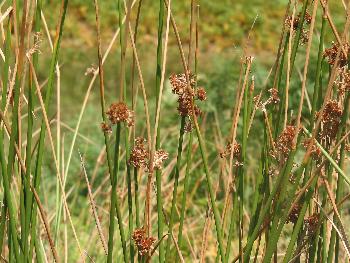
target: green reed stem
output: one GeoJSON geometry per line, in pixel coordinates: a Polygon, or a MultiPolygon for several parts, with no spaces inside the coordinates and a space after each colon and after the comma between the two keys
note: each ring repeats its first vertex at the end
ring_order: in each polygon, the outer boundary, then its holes
{"type": "Polygon", "coordinates": [[[319,98],[322,95],[319,92],[321,84],[321,75],[322,69],[323,53],[324,43],[326,27],[327,19],[323,16],[322,22],[319,47],[318,53],[317,64],[315,79],[314,94],[313,92],[312,107],[311,115],[310,130],[311,128],[312,130],[315,119],[315,115],[319,98]]]}
{"type": "MultiPolygon", "coordinates": [[[[183,231],[183,230],[185,214],[186,210],[186,206],[187,194],[189,189],[190,177],[190,171],[192,163],[192,150],[193,138],[193,134],[191,131],[187,150],[186,157],[186,168],[184,182],[184,189],[182,195],[181,205],[180,218],[180,222],[178,234],[178,245],[181,250],[182,243],[183,231]]],[[[178,261],[178,256],[176,258],[178,261]]]]}
{"type": "MultiPolygon", "coordinates": [[[[349,115],[350,94],[347,94],[345,99],[344,108],[344,114],[343,112],[341,123],[337,137],[338,141],[343,135],[344,137],[346,130],[346,123],[348,119],[349,115]]],[[[328,256],[327,260],[329,263],[333,262],[333,257],[334,251],[336,251],[336,254],[339,254],[338,250],[334,250],[335,248],[336,239],[339,239],[339,238],[334,227],[332,229],[331,236],[329,244],[328,256]]],[[[338,203],[341,199],[343,195],[344,183],[344,182],[343,178],[339,177],[337,183],[336,197],[335,202],[338,203]]],[[[344,168],[345,154],[345,142],[343,142],[341,146],[340,152],[339,165],[342,170],[344,168]]],[[[335,218],[335,223],[338,223],[339,219],[335,218]]],[[[338,255],[334,256],[338,259],[338,255]]],[[[338,246],[339,244],[339,240],[338,241],[338,246]]]]}
{"type": "Polygon", "coordinates": [[[206,176],[207,186],[209,192],[211,204],[212,209],[214,214],[214,218],[216,229],[217,239],[219,246],[219,251],[222,261],[225,258],[223,240],[222,228],[221,223],[219,211],[216,205],[216,201],[214,189],[213,188],[206,156],[204,143],[202,138],[198,124],[196,120],[195,121],[195,127],[200,149],[201,154],[206,176]]]}
{"type": "MultiPolygon", "coordinates": [[[[5,61],[1,70],[2,74],[1,74],[3,86],[2,93],[2,99],[1,108],[3,112],[7,104],[6,103],[8,86],[8,82],[10,57],[11,37],[11,26],[10,19],[7,25],[6,36],[6,37],[4,53],[5,55],[5,61]]],[[[0,251],[2,251],[2,248],[5,235],[4,233],[5,229],[6,221],[7,206],[5,198],[5,196],[2,203],[4,204],[1,211],[0,226],[0,251]]],[[[3,148],[4,146],[3,142],[4,138],[4,128],[2,127],[0,132],[1,140],[0,148],[3,148]]],[[[2,168],[5,169],[6,165],[5,163],[1,162],[2,168]]]]}
{"type": "MultiPolygon", "coordinates": [[[[163,34],[164,14],[164,9],[165,11],[163,0],[159,0],[158,28],[158,32],[157,55],[156,78],[156,85],[155,89],[156,93],[156,104],[158,106],[160,85],[162,72],[162,59],[163,47],[162,38],[163,34]]],[[[158,225],[158,240],[162,240],[161,239],[163,235],[164,222],[163,211],[162,188],[162,175],[160,170],[156,170],[156,177],[157,199],[157,203],[158,225]]],[[[164,262],[164,245],[162,241],[159,245],[159,261],[160,263],[164,262]]],[[[157,134],[156,139],[156,150],[160,148],[160,126],[158,126],[157,134]]]]}
{"type": "Polygon", "coordinates": [[[109,225],[109,231],[108,250],[107,263],[111,263],[113,258],[113,248],[114,243],[113,239],[114,235],[114,230],[115,220],[114,218],[116,213],[116,209],[117,191],[117,178],[119,171],[119,162],[120,142],[121,124],[119,123],[117,124],[116,135],[115,150],[114,155],[115,153],[114,160],[114,168],[113,173],[111,179],[112,186],[111,195],[110,214],[109,225]]]}
{"type": "Polygon", "coordinates": [[[168,232],[168,236],[165,254],[165,258],[170,258],[170,246],[173,239],[172,237],[173,235],[172,230],[173,232],[173,226],[175,218],[176,207],[177,195],[178,182],[180,171],[181,166],[181,162],[183,143],[184,130],[186,117],[182,115],[181,120],[180,129],[180,133],[178,143],[177,156],[177,160],[175,169],[174,184],[172,199],[171,211],[170,215],[168,232]]]}
{"type": "MultiPolygon", "coordinates": [[[[62,0],[63,5],[62,5],[60,21],[58,26],[54,43],[53,51],[50,64],[47,86],[46,94],[44,104],[46,111],[48,111],[51,100],[53,87],[55,78],[55,69],[58,59],[60,48],[61,41],[65,19],[68,5],[68,0],[62,0]]],[[[42,171],[41,171],[43,159],[45,145],[46,129],[46,125],[43,117],[41,124],[39,142],[37,152],[37,157],[35,166],[34,177],[34,186],[35,190],[39,193],[39,189],[40,185],[42,171]]],[[[31,192],[29,199],[29,209],[31,209],[29,218],[31,222],[36,222],[35,218],[37,214],[36,204],[35,204],[33,195],[31,192]]],[[[32,224],[32,228],[35,228],[36,226],[32,224]]],[[[35,235],[36,231],[31,231],[35,235]]],[[[35,237],[31,237],[35,240],[35,237]]]]}
{"type": "Polygon", "coordinates": [[[292,151],[289,156],[287,162],[283,168],[278,176],[270,194],[262,210],[258,220],[254,229],[251,234],[248,238],[244,254],[244,262],[249,262],[249,260],[252,248],[255,241],[258,235],[259,231],[261,227],[264,222],[266,216],[270,209],[272,201],[276,195],[282,185],[285,185],[288,180],[288,175],[289,175],[292,168],[294,158],[295,154],[295,151],[292,151]]]}

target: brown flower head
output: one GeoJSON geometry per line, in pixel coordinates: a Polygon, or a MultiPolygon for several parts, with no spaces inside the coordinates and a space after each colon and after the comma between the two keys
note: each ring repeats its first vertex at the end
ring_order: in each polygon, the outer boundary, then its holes
{"type": "Polygon", "coordinates": [[[133,233],[132,239],[133,239],[138,249],[138,253],[142,256],[148,255],[150,252],[152,248],[152,246],[156,239],[153,237],[147,237],[146,234],[145,228],[138,228],[140,229],[136,229],[133,233]]]}
{"type": "Polygon", "coordinates": [[[167,152],[161,149],[156,151],[155,150],[153,165],[154,169],[160,170],[161,168],[162,170],[162,165],[165,160],[168,159],[169,155],[167,152]]]}
{"type": "Polygon", "coordinates": [[[112,128],[111,127],[108,123],[102,122],[101,124],[101,128],[104,133],[110,133],[112,132],[112,128]]]}
{"type": "Polygon", "coordinates": [[[236,164],[238,165],[239,164],[238,160],[240,159],[241,152],[241,148],[240,144],[236,143],[235,142],[232,147],[232,144],[233,143],[227,143],[227,144],[224,150],[220,152],[220,157],[223,158],[230,158],[232,149],[233,151],[233,159],[235,159],[237,160],[236,164]],[[231,148],[233,147],[233,149],[231,148]]]}
{"type": "MultiPolygon", "coordinates": [[[[321,156],[321,151],[319,147],[315,144],[315,141],[314,141],[311,147],[311,156],[312,156],[314,160],[319,160],[319,159],[321,156]]],[[[303,141],[303,145],[305,149],[308,149],[309,145],[311,144],[312,140],[313,139],[309,138],[303,141]]]]}
{"type": "Polygon", "coordinates": [[[145,144],[146,140],[143,138],[139,137],[135,139],[135,144],[130,154],[129,164],[135,167],[136,168],[143,168],[147,167],[148,161],[149,153],[144,144],[145,144]]]}
{"type": "Polygon", "coordinates": [[[196,92],[198,94],[196,94],[198,99],[202,101],[205,101],[207,99],[207,95],[205,89],[203,87],[199,87],[196,92]]]}
{"type": "Polygon", "coordinates": [[[127,106],[124,102],[119,102],[117,103],[113,103],[110,107],[106,113],[112,125],[114,125],[121,122],[126,122],[129,127],[134,125],[134,116],[133,111],[129,110],[127,106]]]}
{"type": "Polygon", "coordinates": [[[287,222],[290,222],[294,224],[296,223],[299,217],[300,209],[301,211],[301,206],[298,204],[294,204],[290,213],[288,216],[287,222]]]}
{"type": "Polygon", "coordinates": [[[328,63],[331,65],[334,65],[338,54],[338,52],[340,52],[338,66],[341,68],[347,65],[347,57],[349,54],[350,52],[350,45],[347,43],[343,44],[343,48],[342,50],[340,46],[340,45],[333,42],[331,47],[327,49],[325,49],[323,56],[328,59],[328,63]],[[347,53],[347,56],[345,54],[344,54],[343,50],[347,53]]]}
{"type": "Polygon", "coordinates": [[[319,222],[319,214],[313,213],[315,214],[313,214],[304,220],[304,224],[307,231],[307,234],[310,236],[314,235],[316,233],[318,224],[319,222]]]}
{"type": "Polygon", "coordinates": [[[350,70],[344,67],[345,68],[341,68],[339,74],[338,73],[338,78],[335,82],[335,83],[337,86],[340,93],[340,94],[344,94],[346,92],[350,92],[350,70]]]}
{"type": "Polygon", "coordinates": [[[285,161],[287,158],[289,154],[292,149],[293,145],[293,141],[296,135],[297,130],[295,126],[287,126],[277,139],[276,145],[276,149],[280,155],[280,159],[281,161],[285,161]]]}
{"type": "Polygon", "coordinates": [[[342,113],[342,111],[340,107],[337,102],[338,101],[331,100],[329,101],[328,101],[322,113],[322,124],[323,124],[321,133],[320,134],[322,139],[329,141],[330,140],[335,138],[340,124],[342,113]]]}
{"type": "MultiPolygon", "coordinates": [[[[172,87],[172,91],[173,93],[178,95],[182,95],[186,89],[188,89],[187,83],[186,76],[183,72],[182,74],[172,74],[169,79],[172,87]]],[[[194,74],[189,73],[190,87],[192,88],[195,86],[196,82],[196,78],[194,74]]]]}

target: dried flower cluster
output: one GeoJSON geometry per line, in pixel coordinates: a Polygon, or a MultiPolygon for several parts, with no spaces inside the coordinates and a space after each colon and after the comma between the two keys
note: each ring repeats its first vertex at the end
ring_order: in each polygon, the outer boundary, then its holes
{"type": "Polygon", "coordinates": [[[288,216],[287,221],[287,223],[290,222],[294,224],[296,223],[299,217],[300,212],[301,208],[300,204],[294,204],[290,213],[288,216]]]}
{"type": "Polygon", "coordinates": [[[168,160],[169,155],[166,151],[159,149],[161,150],[157,150],[154,155],[153,168],[156,169],[160,169],[162,168],[162,164],[167,158],[168,160]]]}
{"type": "Polygon", "coordinates": [[[293,141],[296,135],[297,129],[295,126],[287,126],[282,133],[278,137],[275,145],[280,157],[280,161],[285,161],[287,158],[289,154],[292,149],[293,145],[293,141]]]}
{"type": "Polygon", "coordinates": [[[350,46],[347,42],[343,45],[343,49],[340,46],[340,45],[333,42],[331,47],[325,50],[323,55],[326,59],[327,58],[329,64],[333,66],[335,64],[338,53],[340,53],[339,56],[338,65],[341,69],[342,68],[347,65],[347,57],[348,56],[350,52],[350,46]],[[347,55],[347,56],[344,53],[343,50],[348,54],[347,55]]]}
{"type": "Polygon", "coordinates": [[[111,133],[112,132],[112,128],[111,127],[108,123],[104,122],[101,123],[101,128],[103,132],[107,133],[111,133]]]}
{"type": "MultiPolygon", "coordinates": [[[[320,156],[321,156],[321,151],[319,147],[315,144],[315,141],[314,141],[311,147],[311,156],[312,156],[314,160],[319,160],[320,156]]],[[[310,138],[303,140],[303,145],[305,149],[309,149],[308,148],[310,145],[312,141],[312,139],[310,138]]]]}
{"type": "Polygon", "coordinates": [[[140,137],[139,137],[135,139],[135,142],[134,147],[132,150],[130,154],[129,165],[131,165],[137,168],[146,168],[148,164],[149,153],[144,144],[145,144],[146,140],[144,138],[140,137]]]}
{"type": "Polygon", "coordinates": [[[304,219],[304,223],[307,233],[307,235],[311,236],[315,234],[317,230],[317,228],[319,221],[319,215],[315,213],[308,217],[309,218],[304,219]]]}
{"type": "MultiPolygon", "coordinates": [[[[299,26],[301,21],[301,14],[297,15],[299,16],[294,17],[294,19],[292,19],[292,16],[288,16],[285,22],[285,26],[286,26],[288,30],[292,27],[292,30],[293,34],[295,33],[299,26]]],[[[301,30],[301,43],[304,44],[308,41],[309,36],[309,32],[303,27],[301,30]]],[[[312,17],[307,11],[305,14],[305,20],[306,24],[311,24],[312,18],[312,17]]]]}
{"type": "MultiPolygon", "coordinates": [[[[224,150],[220,152],[220,157],[223,158],[229,158],[231,155],[231,151],[233,150],[233,159],[236,159],[238,161],[240,158],[241,152],[241,148],[240,144],[236,143],[235,142],[232,147],[232,144],[233,143],[228,142],[224,150]],[[233,149],[231,148],[233,147],[233,149]]],[[[237,161],[236,165],[240,164],[237,161]]]]}
{"type": "Polygon", "coordinates": [[[194,103],[196,99],[202,100],[206,100],[206,93],[204,88],[199,88],[195,91],[196,82],[196,78],[194,74],[189,73],[189,85],[188,85],[185,74],[173,74],[169,77],[172,88],[172,92],[178,96],[178,111],[181,116],[190,116],[194,114],[198,117],[201,113],[200,108],[194,103]]]}
{"type": "Polygon", "coordinates": [[[280,101],[279,95],[278,94],[278,90],[274,88],[269,89],[268,91],[270,94],[270,96],[267,101],[266,104],[273,104],[275,105],[279,103],[280,101]]]}
{"type": "Polygon", "coordinates": [[[124,102],[119,102],[117,103],[113,103],[110,107],[106,113],[112,125],[114,125],[121,122],[125,122],[129,127],[134,125],[134,115],[133,111],[129,110],[127,106],[124,102]]]}
{"type": "Polygon", "coordinates": [[[344,94],[346,92],[350,92],[350,70],[349,70],[345,67],[344,67],[340,69],[337,80],[336,79],[335,83],[337,86],[340,93],[340,94],[344,94]]]}
{"type": "Polygon", "coordinates": [[[134,231],[132,237],[138,249],[138,253],[142,256],[148,255],[151,252],[152,246],[154,243],[156,239],[153,237],[147,237],[146,234],[145,228],[139,228],[134,231]]]}
{"type": "Polygon", "coordinates": [[[336,136],[340,124],[342,113],[342,111],[336,100],[331,100],[329,101],[328,101],[322,113],[322,130],[320,134],[321,139],[328,141],[334,139],[336,136]]]}
{"type": "MultiPolygon", "coordinates": [[[[145,145],[146,140],[143,138],[139,137],[135,139],[135,143],[134,147],[131,151],[130,155],[129,164],[135,167],[136,168],[141,168],[148,169],[149,164],[150,160],[149,155],[149,151],[145,145]]],[[[166,151],[160,149],[154,152],[153,168],[158,170],[162,168],[162,165],[165,160],[168,159],[169,155],[166,151]]]]}

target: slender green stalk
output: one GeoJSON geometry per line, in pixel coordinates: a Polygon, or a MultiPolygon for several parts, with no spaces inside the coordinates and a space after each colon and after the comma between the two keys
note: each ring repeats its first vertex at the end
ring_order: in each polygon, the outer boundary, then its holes
{"type": "Polygon", "coordinates": [[[183,138],[185,130],[185,125],[186,117],[182,115],[181,120],[180,133],[178,142],[177,159],[175,170],[174,183],[172,199],[172,203],[168,230],[168,236],[165,254],[165,258],[169,259],[170,257],[170,246],[173,239],[172,237],[173,235],[173,226],[175,218],[177,195],[178,181],[180,173],[183,142],[183,138]]]}
{"type": "Polygon", "coordinates": [[[110,210],[109,229],[108,249],[108,253],[107,262],[111,263],[113,259],[113,251],[114,245],[113,247],[114,241],[113,239],[114,235],[114,230],[115,220],[114,218],[116,213],[116,209],[117,191],[116,193],[117,187],[117,180],[119,169],[119,163],[120,141],[121,125],[119,122],[117,125],[116,131],[116,135],[114,163],[114,167],[113,174],[111,179],[112,183],[111,198],[110,210]]]}
{"type": "MultiPolygon", "coordinates": [[[[190,171],[192,163],[192,148],[193,138],[193,134],[191,131],[187,150],[186,159],[186,168],[184,182],[184,189],[182,195],[181,205],[180,218],[180,222],[178,234],[178,245],[181,250],[182,242],[183,230],[185,214],[186,210],[186,204],[187,196],[189,188],[190,171]]],[[[178,255],[176,258],[177,258],[178,261],[178,255]]]]}
{"type": "MultiPolygon", "coordinates": [[[[10,58],[11,34],[11,26],[10,19],[7,25],[6,35],[5,50],[4,48],[5,57],[5,61],[1,70],[2,72],[2,76],[1,74],[3,86],[2,93],[2,99],[1,108],[3,112],[6,106],[6,102],[8,86],[8,75],[10,58]]],[[[4,198],[2,203],[4,204],[1,210],[0,227],[0,251],[2,251],[2,248],[5,235],[4,232],[6,223],[7,203],[4,196],[4,198]]],[[[0,132],[1,140],[0,148],[3,148],[4,146],[3,142],[4,138],[4,128],[2,127],[0,132]]],[[[6,165],[5,163],[1,162],[2,169],[5,169],[6,165]]]]}
{"type": "MultiPolygon", "coordinates": [[[[51,100],[55,76],[55,68],[58,60],[63,30],[66,14],[68,6],[68,0],[62,0],[62,5],[61,14],[58,27],[56,33],[54,44],[53,51],[50,64],[48,80],[47,85],[46,96],[44,102],[45,109],[48,111],[51,100]]],[[[43,117],[41,124],[39,142],[37,152],[37,157],[35,166],[34,177],[34,186],[35,190],[39,193],[40,181],[41,181],[42,165],[44,152],[46,132],[46,125],[43,117]]],[[[35,218],[37,214],[36,204],[35,203],[33,194],[30,194],[29,204],[31,208],[30,217],[31,222],[36,222],[35,218]]],[[[32,229],[36,227],[35,225],[32,225],[32,229]]],[[[35,231],[32,231],[32,235],[36,233],[35,231]]],[[[35,240],[35,237],[31,237],[35,240]]]]}
{"type": "MultiPolygon", "coordinates": [[[[162,37],[163,35],[164,13],[164,9],[165,11],[163,0],[159,0],[158,28],[158,32],[157,55],[156,78],[156,84],[155,88],[156,96],[156,105],[158,105],[159,97],[160,83],[161,85],[162,65],[163,41],[162,37]]],[[[161,239],[163,235],[164,221],[163,213],[162,182],[162,175],[160,170],[156,170],[156,177],[157,199],[157,203],[158,225],[158,240],[162,240],[161,239]]],[[[159,245],[159,262],[161,263],[165,261],[164,246],[162,241],[159,245]]],[[[160,148],[160,129],[159,125],[157,129],[156,144],[156,150],[160,148]]]]}
{"type": "Polygon", "coordinates": [[[325,17],[323,17],[322,22],[321,30],[319,47],[318,54],[317,65],[315,78],[314,93],[313,92],[312,107],[311,115],[310,130],[311,128],[312,130],[315,119],[315,115],[317,108],[317,103],[321,94],[319,94],[319,91],[321,83],[321,76],[322,68],[323,54],[324,40],[325,36],[326,24],[327,21],[325,17]]]}
{"type": "Polygon", "coordinates": [[[204,144],[200,131],[197,121],[196,119],[195,122],[195,127],[200,149],[201,154],[205,171],[207,186],[209,193],[211,204],[212,209],[214,214],[214,218],[216,229],[217,239],[219,246],[219,252],[222,260],[225,258],[223,240],[222,230],[220,216],[219,211],[216,205],[216,200],[211,178],[207,161],[207,159],[205,151],[204,144]]]}

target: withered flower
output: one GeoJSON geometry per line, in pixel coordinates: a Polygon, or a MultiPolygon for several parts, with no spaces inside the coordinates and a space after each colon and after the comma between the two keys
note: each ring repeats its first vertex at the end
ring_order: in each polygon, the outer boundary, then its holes
{"type": "Polygon", "coordinates": [[[203,87],[199,87],[196,92],[197,94],[197,98],[202,101],[205,101],[207,99],[207,95],[205,89],[203,87]]]}
{"type": "MultiPolygon", "coordinates": [[[[172,91],[173,93],[178,95],[182,95],[187,88],[187,83],[186,76],[183,72],[182,74],[172,74],[169,79],[172,87],[172,91]]],[[[194,87],[196,83],[196,76],[190,73],[187,75],[189,75],[190,87],[194,87]]]]}
{"type": "Polygon", "coordinates": [[[319,214],[313,213],[315,214],[313,214],[304,220],[304,224],[307,231],[307,235],[311,236],[315,234],[317,230],[317,228],[319,221],[319,214]]]}
{"type": "Polygon", "coordinates": [[[328,101],[322,113],[322,124],[323,124],[321,133],[320,134],[322,139],[329,140],[334,139],[336,136],[340,124],[342,113],[342,111],[336,100],[331,100],[329,101],[328,101]]]}
{"type": "MultiPolygon", "coordinates": [[[[314,141],[311,147],[311,156],[312,156],[314,160],[318,160],[319,159],[321,155],[321,151],[319,147],[316,145],[315,141],[314,141]]],[[[312,140],[313,139],[309,138],[303,141],[303,145],[305,149],[308,149],[309,145],[311,144],[312,140]]]]}
{"type": "Polygon", "coordinates": [[[285,161],[287,158],[289,154],[292,149],[293,145],[293,141],[296,135],[297,129],[295,126],[286,126],[286,127],[282,133],[281,133],[277,139],[276,144],[276,149],[280,155],[281,159],[281,161],[285,161]]]}
{"type": "Polygon", "coordinates": [[[202,88],[198,89],[196,94],[194,88],[196,84],[196,77],[192,74],[189,75],[190,79],[190,85],[187,85],[186,77],[185,74],[172,74],[170,77],[170,81],[172,88],[172,92],[178,96],[178,105],[177,109],[180,115],[184,117],[187,116],[191,116],[194,114],[197,116],[201,115],[201,111],[199,107],[195,103],[195,97],[202,100],[205,100],[206,96],[205,90],[202,88]]]}
{"type": "Polygon", "coordinates": [[[153,237],[147,237],[146,235],[146,231],[144,227],[137,229],[133,232],[132,238],[134,241],[138,249],[138,253],[142,256],[148,255],[151,252],[152,246],[156,239],[153,237]]]}
{"type": "Polygon", "coordinates": [[[106,113],[112,125],[114,125],[121,122],[126,122],[129,127],[134,125],[134,116],[133,111],[129,110],[127,106],[124,102],[119,102],[117,103],[113,103],[110,107],[106,113]]]}
{"type": "Polygon", "coordinates": [[[344,94],[346,92],[350,92],[350,70],[349,70],[344,67],[345,68],[341,68],[339,73],[338,78],[335,82],[335,83],[338,87],[340,94],[344,94]]]}
{"type": "Polygon", "coordinates": [[[332,46],[330,48],[326,49],[325,50],[323,56],[328,59],[328,63],[331,65],[334,65],[338,54],[338,52],[340,52],[338,66],[341,68],[347,65],[347,57],[344,53],[343,51],[344,49],[348,56],[350,52],[350,45],[347,43],[343,44],[343,49],[341,49],[340,45],[336,43],[332,42],[332,46]]]}
{"type": "Polygon", "coordinates": [[[290,213],[288,216],[287,221],[287,223],[290,222],[294,224],[296,223],[299,217],[300,212],[301,208],[302,207],[298,204],[294,204],[290,213]]]}
{"type": "Polygon", "coordinates": [[[169,155],[167,152],[161,149],[155,151],[154,156],[153,167],[158,170],[162,169],[162,165],[165,160],[168,159],[169,155]]]}
{"type": "Polygon", "coordinates": [[[149,153],[144,144],[145,144],[146,140],[145,139],[141,137],[137,137],[135,140],[135,144],[130,154],[129,164],[137,168],[143,168],[147,167],[148,161],[149,153]]]}
{"type": "Polygon", "coordinates": [[[101,123],[101,128],[103,132],[108,133],[108,134],[112,132],[112,128],[111,127],[108,123],[104,122],[101,123]]]}
{"type": "MultiPolygon", "coordinates": [[[[228,142],[224,150],[220,152],[220,157],[223,158],[227,158],[231,156],[232,148],[232,143],[228,142]]],[[[240,144],[236,143],[234,143],[233,146],[233,159],[239,159],[240,157],[241,152],[241,148],[240,144]]]]}

